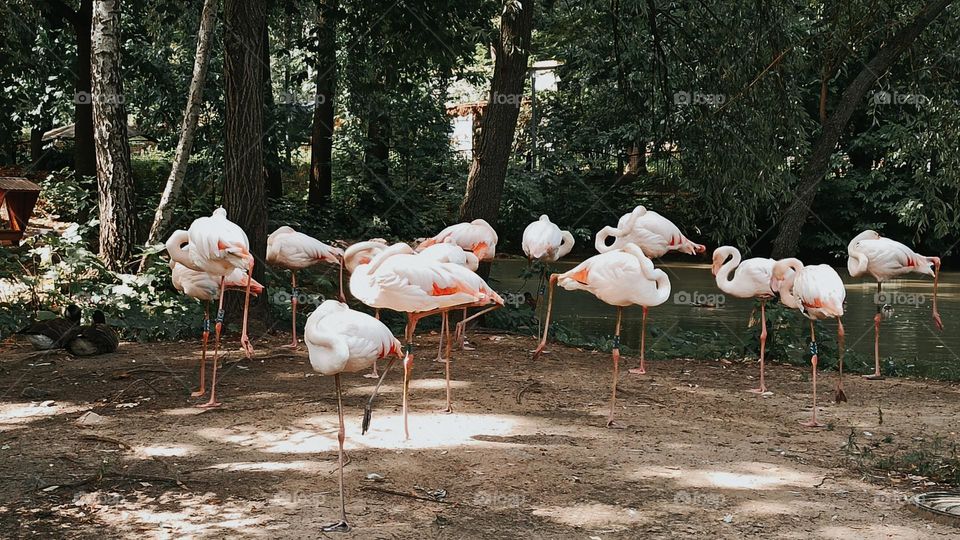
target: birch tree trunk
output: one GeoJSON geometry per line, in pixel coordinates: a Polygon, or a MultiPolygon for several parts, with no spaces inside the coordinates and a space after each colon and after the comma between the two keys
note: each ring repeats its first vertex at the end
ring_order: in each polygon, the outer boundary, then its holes
{"type": "Polygon", "coordinates": [[[136,237],[134,202],[134,191],[127,134],[127,118],[124,104],[121,75],[120,0],[98,0],[94,2],[92,21],[92,100],[99,200],[100,233],[99,238],[99,253],[106,266],[115,271],[122,271],[130,261],[136,237]]]}

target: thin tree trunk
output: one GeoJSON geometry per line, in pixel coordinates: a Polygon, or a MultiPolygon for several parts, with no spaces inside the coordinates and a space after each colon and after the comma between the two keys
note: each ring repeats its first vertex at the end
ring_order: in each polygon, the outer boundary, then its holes
{"type": "Polygon", "coordinates": [[[129,262],[136,239],[136,230],[134,204],[134,190],[127,133],[127,118],[124,105],[121,72],[120,0],[97,0],[92,17],[92,88],[93,116],[95,125],[94,138],[96,149],[99,202],[100,236],[99,240],[100,256],[108,268],[119,272],[129,262]]]}
{"type": "Polygon", "coordinates": [[[264,112],[263,117],[264,133],[266,145],[264,149],[264,168],[266,191],[269,198],[278,199],[283,196],[281,165],[279,150],[281,138],[278,133],[278,115],[272,89],[272,75],[268,24],[267,17],[264,17],[262,24],[262,40],[260,62],[262,69],[262,80],[264,112]]]}
{"type": "Polygon", "coordinates": [[[318,5],[318,48],[316,66],[317,73],[316,84],[316,102],[313,119],[311,147],[311,163],[309,183],[308,204],[312,207],[322,207],[328,203],[332,194],[332,158],[335,111],[334,101],[336,93],[337,63],[336,56],[336,19],[334,15],[338,6],[337,0],[319,0],[318,5]]]}
{"type": "Polygon", "coordinates": [[[77,78],[75,90],[78,97],[83,95],[87,96],[87,100],[75,99],[74,130],[74,170],[77,175],[90,176],[97,174],[97,160],[95,152],[93,108],[89,98],[92,93],[91,54],[91,38],[92,32],[91,25],[93,10],[93,0],[82,0],[74,22],[74,26],[77,43],[77,78]]]}
{"type": "Polygon", "coordinates": [[[494,74],[491,83],[491,92],[484,114],[479,141],[474,153],[464,199],[460,209],[460,217],[463,222],[482,217],[495,226],[499,215],[499,208],[526,78],[535,4],[535,0],[508,1],[501,16],[499,39],[494,43],[495,61],[494,74]]]}
{"type": "MultiPolygon", "coordinates": [[[[153,244],[159,241],[170,222],[175,202],[179,196],[188,165],[203,99],[203,91],[209,62],[211,39],[216,20],[218,0],[205,0],[198,32],[194,68],[182,122],[181,133],[168,179],[156,211],[149,233],[147,243],[153,244]]],[[[140,262],[140,270],[143,270],[146,257],[140,262]]]]}
{"type": "Polygon", "coordinates": [[[796,255],[803,226],[806,221],[821,181],[827,172],[830,158],[850,118],[878,77],[886,72],[905,50],[909,48],[926,27],[939,16],[953,0],[933,0],[920,11],[910,24],[900,29],[877,53],[864,67],[844,91],[833,113],[827,117],[821,132],[801,173],[794,200],[785,212],[780,222],[777,236],[773,244],[773,255],[776,259],[796,255]]]}
{"type": "Polygon", "coordinates": [[[254,278],[261,280],[263,275],[266,241],[267,214],[265,200],[265,181],[263,153],[263,68],[261,62],[263,47],[265,8],[264,3],[241,0],[225,0],[224,7],[224,57],[226,114],[225,119],[225,146],[224,205],[229,219],[239,225],[248,235],[251,252],[255,256],[254,278]]]}

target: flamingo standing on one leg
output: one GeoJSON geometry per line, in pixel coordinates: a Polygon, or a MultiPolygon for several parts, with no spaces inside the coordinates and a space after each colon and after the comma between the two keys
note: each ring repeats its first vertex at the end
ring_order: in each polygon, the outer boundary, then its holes
{"type": "Polygon", "coordinates": [[[810,320],[813,397],[812,419],[801,424],[807,427],[823,427],[816,418],[818,349],[815,336],[815,321],[831,318],[836,318],[838,325],[839,377],[836,389],[835,401],[839,402],[847,400],[843,390],[843,379],[844,331],[841,318],[844,312],[845,289],[839,274],[831,267],[825,264],[806,266],[796,258],[789,258],[778,261],[774,266],[770,287],[779,291],[781,300],[786,306],[797,309],[810,320]]]}
{"type": "Polygon", "coordinates": [[[282,226],[268,236],[266,258],[268,264],[291,270],[291,280],[292,342],[290,347],[294,349],[298,348],[296,317],[298,298],[298,293],[296,285],[296,272],[310,267],[320,262],[325,262],[339,265],[340,269],[339,288],[341,302],[345,302],[343,283],[343,250],[333,247],[303,233],[299,232],[288,226],[282,226]]]}
{"type": "Polygon", "coordinates": [[[760,361],[760,378],[759,387],[749,391],[756,393],[767,393],[765,382],[765,345],[767,334],[765,312],[765,302],[776,294],[771,287],[771,281],[775,260],[768,258],[752,258],[742,261],[740,252],[737,248],[730,246],[722,246],[715,250],[713,256],[712,272],[716,279],[717,286],[725,293],[740,298],[759,298],[761,306],[760,361]],[[729,277],[733,271],[733,278],[729,277]]]}
{"type": "Polygon", "coordinates": [[[304,332],[304,342],[307,347],[312,368],[326,377],[333,374],[336,386],[339,423],[338,439],[339,459],[340,521],[323,527],[324,532],[347,532],[350,528],[346,517],[344,483],[344,449],[345,431],[340,374],[346,372],[355,372],[369,368],[377,359],[392,355],[400,356],[401,344],[383,323],[367,314],[352,310],[344,303],[327,299],[307,319],[304,332]]]}
{"type": "MultiPolygon", "coordinates": [[[[171,280],[176,290],[192,298],[203,301],[205,305],[204,320],[202,330],[202,349],[200,365],[199,390],[192,392],[191,397],[199,397],[205,395],[205,364],[208,340],[210,331],[209,310],[211,301],[218,299],[220,291],[218,279],[210,274],[193,270],[171,259],[169,264],[171,269],[171,280]]],[[[246,274],[240,269],[236,269],[224,279],[224,290],[245,290],[247,278],[246,274]]],[[[263,292],[263,286],[255,280],[251,279],[251,294],[258,295],[263,292]]]]}
{"type": "MultiPolygon", "coordinates": [[[[225,209],[221,207],[214,211],[211,217],[202,217],[193,221],[188,231],[176,230],[166,242],[166,249],[173,260],[193,270],[205,272],[220,277],[220,290],[223,291],[225,278],[238,268],[246,272],[245,300],[241,336],[241,344],[248,359],[251,357],[253,349],[247,333],[247,326],[254,259],[249,250],[249,241],[243,230],[227,218],[225,209]],[[184,243],[190,246],[188,250],[183,248],[184,243]]],[[[216,399],[216,379],[223,319],[223,307],[224,295],[219,293],[219,304],[215,327],[215,341],[210,400],[200,407],[217,407],[221,404],[216,399]]]]}
{"type": "MultiPolygon", "coordinates": [[[[368,241],[356,243],[350,246],[344,253],[343,260],[343,264],[347,271],[351,276],[358,265],[362,264],[368,264],[376,254],[390,246],[384,239],[379,238],[375,238],[368,241]]],[[[371,373],[364,374],[363,377],[368,378],[379,379],[380,375],[377,369],[376,359],[373,363],[371,373]]],[[[375,319],[380,320],[380,309],[375,307],[375,319]]]]}
{"type": "Polygon", "coordinates": [[[541,269],[535,302],[535,306],[539,306],[540,299],[544,293],[544,281],[548,272],[547,263],[557,261],[571,251],[575,243],[573,235],[568,231],[562,230],[555,224],[551,222],[548,216],[544,214],[537,220],[527,226],[523,232],[522,241],[522,248],[529,261],[541,261],[541,269]]]}
{"type": "Polygon", "coordinates": [[[548,334],[555,283],[568,290],[586,290],[606,303],[617,306],[617,320],[612,353],[613,361],[613,379],[610,410],[607,426],[613,425],[617,381],[619,373],[619,352],[621,323],[623,307],[631,305],[641,305],[643,310],[640,367],[629,371],[633,373],[645,373],[644,359],[645,349],[645,329],[648,307],[662,305],[669,297],[671,288],[669,279],[665,272],[655,268],[651,260],[635,244],[628,244],[624,248],[593,256],[567,272],[550,276],[548,307],[543,336],[534,354],[534,360],[544,351],[548,334]]]}
{"type": "Polygon", "coordinates": [[[874,318],[875,340],[875,373],[864,377],[873,380],[883,379],[880,368],[879,339],[882,305],[882,282],[912,272],[933,276],[934,280],[932,314],[936,329],[942,332],[943,326],[937,305],[937,294],[940,258],[920,255],[902,243],[880,236],[876,231],[866,230],[855,237],[848,245],[848,270],[851,277],[859,277],[868,273],[877,281],[877,294],[876,298],[877,312],[874,318]]]}
{"type": "Polygon", "coordinates": [[[671,251],[679,251],[686,254],[693,255],[705,252],[706,247],[691,241],[681,233],[678,227],[665,217],[653,211],[648,211],[644,206],[637,206],[632,212],[621,217],[617,227],[606,226],[595,236],[595,246],[598,252],[602,253],[623,247],[630,243],[637,244],[648,258],[658,258],[671,251]],[[610,245],[606,244],[607,238],[613,236],[615,241],[610,245]]]}
{"type": "MultiPolygon", "coordinates": [[[[417,255],[408,244],[398,243],[380,251],[368,263],[356,265],[351,275],[349,285],[351,294],[366,305],[376,308],[384,308],[406,313],[408,321],[405,333],[406,351],[404,359],[403,410],[405,436],[409,439],[407,397],[413,360],[412,342],[417,322],[422,318],[456,306],[475,305],[493,300],[502,303],[502,299],[478,276],[464,267],[455,264],[439,262],[417,255]]],[[[370,247],[363,244],[349,247],[344,258],[350,261],[356,252],[370,247]]],[[[364,432],[369,421],[370,404],[367,405],[364,432]]],[[[448,379],[448,402],[450,396],[448,379]]],[[[370,403],[377,394],[376,389],[370,403]]],[[[380,382],[386,374],[385,370],[380,382]]]]}
{"type": "MultiPolygon", "coordinates": [[[[474,252],[465,250],[455,243],[454,238],[448,237],[441,242],[435,243],[419,251],[418,255],[435,261],[456,264],[464,267],[473,272],[477,272],[479,265],[479,259],[474,252]]],[[[437,362],[445,362],[442,351],[444,335],[449,342],[450,337],[448,309],[441,314],[442,318],[438,351],[437,362]]]]}

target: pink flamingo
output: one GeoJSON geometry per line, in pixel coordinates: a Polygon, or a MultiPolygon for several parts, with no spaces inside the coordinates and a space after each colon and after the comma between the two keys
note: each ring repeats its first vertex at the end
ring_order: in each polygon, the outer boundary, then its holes
{"type": "Polygon", "coordinates": [[[742,261],[740,252],[737,248],[730,246],[722,246],[715,250],[713,256],[712,272],[715,277],[717,285],[724,293],[740,298],[759,298],[761,306],[760,365],[760,378],[759,387],[749,391],[756,393],[763,393],[767,392],[765,384],[765,345],[767,334],[765,311],[765,302],[774,296],[776,291],[771,288],[771,281],[775,260],[768,258],[752,258],[742,261]],[[729,277],[733,271],[733,278],[729,277]]]}
{"type": "MultiPolygon", "coordinates": [[[[171,259],[169,264],[171,269],[171,279],[175,289],[189,297],[200,300],[205,302],[205,307],[202,337],[202,352],[200,364],[199,390],[191,393],[191,397],[199,397],[205,395],[205,361],[210,328],[209,313],[210,301],[218,299],[220,294],[219,281],[213,276],[207,273],[193,270],[171,259]]],[[[225,277],[223,285],[225,290],[245,290],[247,277],[243,271],[237,268],[229,275],[225,277]]],[[[264,287],[255,280],[251,279],[251,294],[258,295],[262,293],[264,287]]]]}
{"type": "MultiPolygon", "coordinates": [[[[243,230],[227,218],[225,209],[221,207],[214,211],[211,217],[202,217],[193,221],[188,231],[176,230],[166,242],[166,249],[173,260],[193,270],[204,272],[220,277],[220,291],[224,290],[225,278],[239,268],[247,273],[241,340],[241,344],[248,359],[251,357],[253,349],[248,336],[247,329],[249,306],[254,259],[249,250],[249,241],[243,230]],[[183,247],[184,243],[190,246],[187,251],[183,247]]],[[[219,304],[215,326],[215,342],[210,401],[200,407],[217,407],[221,404],[216,399],[216,382],[223,317],[223,294],[219,294],[219,304]]]]}
{"type": "Polygon", "coordinates": [[[648,258],[659,258],[671,251],[679,251],[686,254],[693,255],[705,252],[706,247],[691,241],[683,235],[677,226],[661,215],[653,211],[648,211],[642,206],[637,206],[632,212],[621,217],[617,227],[605,227],[597,233],[595,240],[595,248],[601,253],[616,249],[620,249],[630,243],[637,244],[648,258]],[[605,242],[609,236],[614,236],[614,242],[609,245],[605,242]]]}
{"type": "Polygon", "coordinates": [[[282,226],[268,236],[266,258],[267,264],[290,270],[291,274],[291,280],[292,342],[289,346],[295,350],[298,346],[296,316],[298,300],[298,292],[296,284],[296,272],[310,267],[321,262],[340,265],[340,301],[345,302],[343,287],[343,250],[328,245],[303,233],[299,232],[288,226],[282,226]]]}
{"type": "MultiPolygon", "coordinates": [[[[465,250],[458,245],[452,237],[446,237],[444,241],[435,243],[419,251],[417,255],[439,262],[450,263],[462,266],[473,272],[477,272],[479,265],[479,258],[471,251],[465,250]]],[[[441,313],[441,327],[437,358],[433,361],[445,362],[442,351],[444,335],[449,342],[450,338],[448,309],[441,313]]],[[[458,332],[463,328],[458,324],[458,332]]],[[[458,333],[457,339],[461,338],[458,333]]]]}
{"type": "Polygon", "coordinates": [[[839,274],[831,267],[825,264],[806,266],[796,258],[788,258],[775,262],[770,285],[772,289],[779,291],[781,301],[788,307],[797,309],[810,320],[813,399],[812,419],[801,424],[807,427],[823,427],[817,420],[817,377],[818,349],[815,336],[815,321],[831,318],[836,318],[838,325],[839,377],[836,389],[835,401],[839,402],[847,400],[843,390],[843,379],[844,331],[841,318],[844,312],[845,289],[839,274]]]}
{"type": "MultiPolygon", "coordinates": [[[[413,361],[412,342],[417,322],[424,317],[455,307],[470,306],[484,306],[494,302],[502,305],[502,299],[478,276],[464,267],[455,264],[439,262],[417,255],[408,244],[397,243],[377,253],[369,263],[356,265],[349,281],[351,294],[366,305],[376,308],[384,308],[406,313],[408,321],[405,332],[406,350],[404,358],[403,412],[405,437],[409,438],[407,414],[407,398],[410,374],[413,361]]],[[[447,412],[451,411],[450,367],[448,355],[447,364],[447,412]]],[[[355,251],[352,245],[347,251],[345,258],[352,259],[355,251]]],[[[366,243],[361,243],[357,250],[367,249],[366,243]]],[[[369,422],[369,403],[365,424],[369,422]]],[[[371,404],[376,395],[375,389],[371,404]]]]}
{"type": "Polygon", "coordinates": [[[645,330],[648,308],[663,304],[669,297],[671,288],[668,276],[661,270],[655,268],[651,260],[635,244],[628,244],[622,248],[591,257],[566,273],[550,275],[549,298],[544,332],[538,348],[534,352],[534,359],[538,358],[545,348],[550,323],[554,286],[557,282],[566,290],[585,290],[606,303],[617,307],[617,319],[612,350],[613,366],[613,379],[608,427],[613,425],[617,381],[619,373],[620,333],[623,308],[630,305],[641,305],[643,312],[640,360],[640,367],[628,371],[635,374],[645,374],[644,356],[645,352],[645,330]]]}
{"type": "Polygon", "coordinates": [[[869,273],[877,282],[877,294],[875,299],[877,306],[877,312],[874,318],[875,340],[875,374],[865,375],[865,379],[878,380],[883,379],[880,368],[879,339],[882,305],[882,282],[912,272],[933,276],[934,280],[932,313],[934,324],[938,331],[942,331],[943,325],[937,306],[938,276],[941,262],[939,257],[919,255],[904,244],[881,236],[876,231],[866,230],[855,237],[848,245],[848,271],[851,277],[859,277],[869,273]]]}
{"type": "Polygon", "coordinates": [[[522,238],[522,249],[530,261],[537,260],[547,262],[555,262],[570,252],[574,246],[575,240],[571,232],[561,230],[557,225],[551,222],[548,216],[545,214],[540,216],[538,220],[531,223],[525,228],[522,238]]]}
{"type": "Polygon", "coordinates": [[[369,368],[378,359],[393,355],[400,356],[401,344],[384,324],[370,315],[349,309],[345,303],[327,299],[308,317],[304,332],[304,342],[308,350],[310,362],[313,369],[325,376],[334,375],[337,397],[339,425],[338,437],[340,513],[340,521],[323,527],[324,532],[346,532],[351,529],[346,519],[344,482],[344,451],[345,429],[340,374],[346,372],[355,372],[369,368]]]}
{"type": "Polygon", "coordinates": [[[468,223],[459,223],[447,227],[435,236],[425,240],[416,247],[418,252],[430,246],[450,239],[464,250],[473,252],[480,261],[484,261],[494,259],[498,237],[496,232],[488,222],[482,219],[476,219],[468,223]]]}

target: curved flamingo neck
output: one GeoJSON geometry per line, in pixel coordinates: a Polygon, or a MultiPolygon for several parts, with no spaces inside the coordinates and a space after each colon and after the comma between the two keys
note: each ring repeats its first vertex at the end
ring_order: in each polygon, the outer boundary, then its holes
{"type": "Polygon", "coordinates": [[[373,274],[386,260],[395,255],[402,254],[413,254],[414,250],[408,245],[404,243],[397,243],[379,252],[371,261],[367,270],[367,274],[373,274]]]}
{"type": "Polygon", "coordinates": [[[561,231],[562,241],[558,249],[557,254],[557,259],[561,258],[568,254],[572,249],[574,245],[575,241],[573,235],[568,231],[561,231]]]}
{"type": "Polygon", "coordinates": [[[622,228],[607,226],[597,233],[595,240],[595,247],[599,253],[605,253],[621,247],[622,245],[621,238],[633,231],[637,220],[646,213],[646,208],[639,204],[631,213],[627,221],[622,228]],[[606,245],[606,238],[612,236],[616,237],[613,245],[606,245]]]}
{"type": "Polygon", "coordinates": [[[742,256],[737,248],[730,246],[725,246],[717,249],[716,253],[720,254],[725,262],[721,266],[715,278],[718,288],[727,293],[732,295],[731,287],[732,283],[732,279],[730,275],[742,262],[742,256]]]}
{"type": "Polygon", "coordinates": [[[184,230],[177,230],[169,237],[165,244],[166,249],[172,260],[192,270],[201,271],[193,262],[187,250],[183,249],[181,245],[189,243],[189,233],[184,230]]]}

